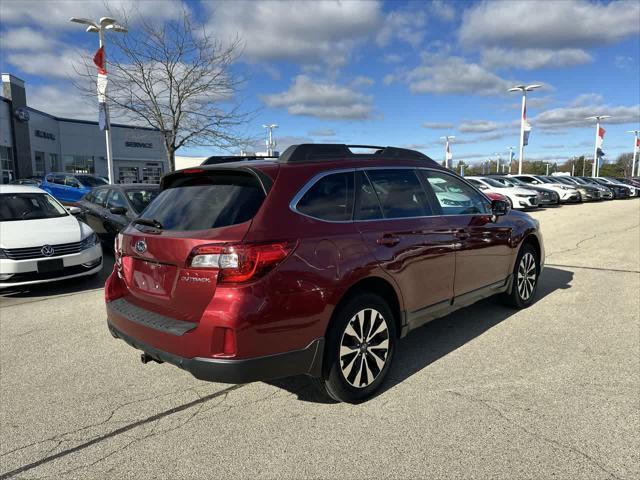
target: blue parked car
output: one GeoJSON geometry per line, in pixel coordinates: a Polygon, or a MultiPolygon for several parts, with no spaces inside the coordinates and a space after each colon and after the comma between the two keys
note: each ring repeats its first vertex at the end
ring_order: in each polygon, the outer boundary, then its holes
{"type": "Polygon", "coordinates": [[[44,180],[40,186],[40,188],[48,192],[58,200],[62,202],[72,203],[78,201],[88,192],[93,188],[108,184],[103,178],[97,176],[86,174],[54,173],[50,173],[45,176],[44,180]]]}

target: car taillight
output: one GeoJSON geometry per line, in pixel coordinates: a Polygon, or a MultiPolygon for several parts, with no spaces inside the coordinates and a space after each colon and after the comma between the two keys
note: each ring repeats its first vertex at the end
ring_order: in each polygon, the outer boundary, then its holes
{"type": "Polygon", "coordinates": [[[187,267],[197,269],[211,269],[218,270],[218,283],[241,283],[261,277],[270,271],[289,255],[296,244],[292,242],[279,242],[277,243],[248,245],[202,245],[193,249],[187,261],[187,267]]]}

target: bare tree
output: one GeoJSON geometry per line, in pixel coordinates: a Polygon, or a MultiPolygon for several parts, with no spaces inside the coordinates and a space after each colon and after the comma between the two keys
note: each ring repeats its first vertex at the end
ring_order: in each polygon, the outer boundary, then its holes
{"type": "MultiPolygon", "coordinates": [[[[237,98],[244,80],[231,70],[242,51],[240,39],[225,44],[211,37],[207,30],[193,26],[187,11],[183,11],[180,19],[162,24],[155,24],[141,19],[128,35],[110,35],[107,46],[109,86],[106,95],[113,115],[135,124],[147,126],[162,131],[170,168],[175,170],[175,153],[179,148],[189,146],[209,146],[230,150],[244,144],[248,141],[237,132],[249,119],[249,114],[243,112],[237,98]]],[[[84,93],[95,96],[96,70],[91,60],[86,58],[80,74],[83,81],[76,84],[84,93]]]]}

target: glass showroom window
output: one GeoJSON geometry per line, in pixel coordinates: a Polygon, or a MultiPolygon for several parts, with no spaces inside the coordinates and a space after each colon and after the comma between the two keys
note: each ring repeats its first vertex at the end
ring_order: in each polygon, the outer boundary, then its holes
{"type": "Polygon", "coordinates": [[[51,153],[50,156],[50,171],[55,172],[56,172],[60,171],[60,167],[59,158],[57,154],[51,153]]]}
{"type": "Polygon", "coordinates": [[[63,158],[64,167],[64,171],[68,173],[83,173],[92,174],[95,172],[94,161],[94,156],[74,155],[64,155],[63,158]]]}
{"type": "Polygon", "coordinates": [[[14,161],[13,158],[13,151],[11,147],[4,146],[0,146],[0,163],[1,183],[7,183],[12,180],[16,178],[14,161]]]}
{"type": "Polygon", "coordinates": [[[34,175],[37,176],[44,176],[46,172],[45,169],[45,156],[44,152],[36,151],[35,154],[34,171],[34,175]]]}

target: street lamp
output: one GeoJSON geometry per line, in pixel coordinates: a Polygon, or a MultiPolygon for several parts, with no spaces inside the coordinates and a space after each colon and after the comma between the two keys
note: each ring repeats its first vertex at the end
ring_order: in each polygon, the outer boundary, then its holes
{"type": "MultiPolygon", "coordinates": [[[[109,30],[122,33],[128,33],[127,29],[118,23],[115,19],[108,17],[101,17],[97,23],[93,21],[85,18],[72,17],[69,21],[76,23],[87,25],[86,31],[92,33],[99,33],[99,46],[101,49],[104,45],[104,35],[106,30],[109,30]]],[[[113,157],[109,116],[106,101],[105,104],[105,133],[107,160],[108,176],[109,183],[113,185],[113,157]]],[[[106,54],[103,53],[103,65],[106,72],[106,54]]]]}
{"type": "Polygon", "coordinates": [[[522,174],[523,155],[524,149],[524,134],[526,118],[526,93],[542,86],[542,85],[535,84],[527,86],[523,85],[519,85],[509,89],[509,92],[520,91],[522,92],[521,120],[520,138],[519,151],[519,163],[518,174],[522,174]]]}
{"type": "Polygon", "coordinates": [[[263,128],[267,128],[269,131],[269,137],[267,143],[267,153],[269,157],[273,157],[274,146],[275,148],[276,144],[273,140],[272,133],[273,129],[278,128],[278,124],[271,124],[267,125],[263,125],[263,128]]]}
{"type": "Polygon", "coordinates": [[[456,137],[454,136],[443,136],[439,138],[446,140],[445,141],[445,160],[444,164],[445,168],[449,168],[449,161],[452,160],[452,156],[450,146],[450,140],[454,139],[456,137]]]}
{"type": "Polygon", "coordinates": [[[501,161],[501,154],[496,152],[496,153],[493,154],[495,155],[497,159],[496,172],[498,174],[500,173],[501,161]]]}
{"type": "Polygon", "coordinates": [[[638,151],[640,146],[639,139],[639,135],[640,131],[638,130],[630,130],[632,131],[627,131],[627,133],[633,133],[634,135],[634,146],[632,164],[631,177],[632,179],[635,175],[635,167],[637,160],[638,151]]]}
{"type": "Polygon", "coordinates": [[[587,117],[586,120],[591,120],[596,119],[596,132],[594,152],[594,161],[592,171],[592,177],[599,177],[599,171],[598,150],[600,146],[599,143],[600,134],[599,136],[600,126],[600,122],[602,119],[611,118],[611,116],[606,115],[596,116],[587,117]]]}

